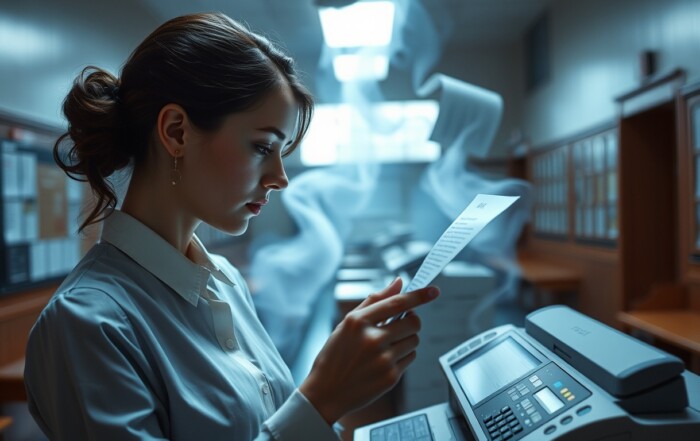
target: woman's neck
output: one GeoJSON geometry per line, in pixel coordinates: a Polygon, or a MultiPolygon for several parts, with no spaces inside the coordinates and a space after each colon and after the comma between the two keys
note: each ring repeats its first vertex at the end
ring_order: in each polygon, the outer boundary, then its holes
{"type": "Polygon", "coordinates": [[[167,178],[158,180],[156,176],[144,176],[135,170],[120,210],[132,216],[154,231],[185,255],[195,230],[199,223],[197,219],[186,213],[177,200],[176,192],[167,178]]]}

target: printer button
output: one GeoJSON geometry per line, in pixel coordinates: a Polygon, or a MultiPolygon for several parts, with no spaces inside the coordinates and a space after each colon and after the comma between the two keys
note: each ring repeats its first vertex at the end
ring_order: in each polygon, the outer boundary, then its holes
{"type": "Polygon", "coordinates": [[[551,425],[544,429],[544,434],[548,435],[554,433],[556,429],[556,426],[552,425],[551,425]]]}
{"type": "Polygon", "coordinates": [[[566,416],[560,420],[560,422],[562,425],[566,425],[572,422],[573,418],[570,416],[566,416]]]}
{"type": "Polygon", "coordinates": [[[582,416],[588,413],[592,410],[591,407],[592,406],[586,405],[577,410],[576,412],[578,416],[582,416]]]}

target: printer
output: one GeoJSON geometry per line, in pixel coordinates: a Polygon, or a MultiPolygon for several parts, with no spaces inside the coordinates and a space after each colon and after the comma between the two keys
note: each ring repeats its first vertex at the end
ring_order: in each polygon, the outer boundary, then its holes
{"type": "Polygon", "coordinates": [[[537,310],[526,317],[524,328],[505,325],[488,330],[466,341],[439,357],[439,364],[449,384],[450,397],[449,401],[356,429],[354,436],[355,441],[473,441],[532,441],[536,440],[619,441],[700,440],[700,377],[686,370],[680,359],[605,325],[566,306],[556,305],[537,310]]]}

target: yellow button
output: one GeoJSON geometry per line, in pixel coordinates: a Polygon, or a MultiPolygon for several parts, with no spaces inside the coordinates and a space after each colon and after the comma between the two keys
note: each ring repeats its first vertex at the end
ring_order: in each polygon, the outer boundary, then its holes
{"type": "Polygon", "coordinates": [[[559,391],[563,394],[564,394],[569,391],[568,388],[564,388],[559,391]]]}
{"type": "Polygon", "coordinates": [[[567,398],[571,395],[573,394],[571,392],[567,392],[562,395],[567,398]]]}

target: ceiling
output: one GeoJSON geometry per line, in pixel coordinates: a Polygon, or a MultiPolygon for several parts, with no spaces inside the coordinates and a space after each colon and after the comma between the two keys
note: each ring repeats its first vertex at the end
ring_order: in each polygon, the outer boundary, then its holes
{"type": "MultiPolygon", "coordinates": [[[[182,14],[199,11],[221,11],[234,18],[247,23],[252,29],[269,37],[285,46],[289,53],[296,57],[311,57],[318,54],[322,45],[322,37],[319,18],[313,0],[140,0],[160,22],[182,14]]],[[[490,46],[506,44],[519,40],[523,33],[534,20],[553,0],[397,0],[397,3],[406,2],[420,2],[437,22],[454,20],[454,31],[446,42],[450,47],[473,46],[490,46]]]]}

